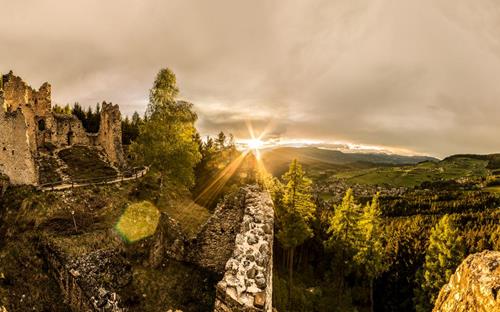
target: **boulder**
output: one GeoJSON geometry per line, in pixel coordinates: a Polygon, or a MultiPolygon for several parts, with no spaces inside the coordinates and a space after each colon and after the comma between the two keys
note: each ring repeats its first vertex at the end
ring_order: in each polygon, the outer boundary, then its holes
{"type": "Polygon", "coordinates": [[[496,251],[485,251],[471,255],[466,258],[451,277],[449,283],[443,286],[435,303],[434,312],[464,312],[477,311],[500,312],[500,252],[496,251]]]}

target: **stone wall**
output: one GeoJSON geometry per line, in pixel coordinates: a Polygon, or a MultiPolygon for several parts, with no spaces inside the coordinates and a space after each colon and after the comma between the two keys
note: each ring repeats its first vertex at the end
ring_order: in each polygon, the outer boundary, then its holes
{"type": "Polygon", "coordinates": [[[150,266],[154,268],[159,267],[165,257],[179,261],[185,261],[186,244],[187,240],[181,230],[180,226],[177,221],[170,217],[166,214],[162,213],[154,236],[150,239],[144,240],[143,244],[148,244],[147,248],[149,251],[148,258],[150,266]]]}
{"type": "Polygon", "coordinates": [[[500,312],[500,251],[484,251],[471,255],[466,258],[451,277],[449,283],[442,288],[436,301],[433,312],[456,312],[477,311],[500,312]]]}
{"type": "Polygon", "coordinates": [[[149,264],[154,267],[159,265],[165,257],[191,263],[219,275],[221,279],[216,288],[215,312],[251,312],[255,311],[270,312],[272,308],[272,278],[274,210],[269,194],[256,186],[248,186],[240,189],[238,193],[225,199],[217,208],[194,239],[188,240],[181,232],[178,224],[166,215],[162,215],[156,234],[147,244],[149,251],[149,264]]]}
{"type": "Polygon", "coordinates": [[[30,139],[27,131],[27,127],[23,113],[20,108],[16,111],[12,112],[6,112],[0,111],[0,131],[1,135],[0,146],[0,172],[8,176],[12,184],[38,184],[38,172],[35,163],[34,156],[30,147],[30,139]]]}
{"type": "Polygon", "coordinates": [[[0,167],[0,172],[4,172],[10,178],[13,184],[36,184],[38,180],[28,176],[37,171],[33,171],[34,157],[50,143],[55,149],[74,145],[101,146],[107,155],[110,161],[119,166],[124,165],[124,159],[121,138],[121,116],[118,105],[102,103],[100,130],[98,134],[91,134],[86,132],[80,120],[76,116],[53,113],[51,105],[51,84],[45,83],[37,90],[33,89],[11,71],[6,75],[0,75],[0,102],[1,112],[7,114],[2,117],[0,128],[1,132],[0,141],[0,167]],[[26,162],[26,169],[18,176],[14,176],[20,169],[20,162],[26,162]],[[22,153],[10,155],[15,157],[7,157],[7,150],[22,153]],[[26,143],[32,156],[28,158],[26,151],[26,143]],[[24,123],[24,130],[20,125],[24,123]]]}
{"type": "Polygon", "coordinates": [[[236,236],[240,231],[245,209],[245,204],[246,190],[242,189],[234,197],[226,198],[224,202],[218,205],[213,214],[207,221],[198,235],[187,247],[188,253],[187,257],[188,261],[218,274],[223,275],[225,271],[225,267],[226,263],[233,253],[236,246],[236,236]]]}
{"type": "Polygon", "coordinates": [[[240,231],[236,236],[235,247],[231,257],[226,264],[224,278],[216,285],[216,293],[215,312],[229,312],[272,311],[272,256],[274,217],[273,205],[268,193],[253,187],[247,187],[244,202],[245,209],[240,231]]]}
{"type": "Polygon", "coordinates": [[[103,102],[101,109],[101,117],[98,138],[98,143],[102,146],[108,157],[115,164],[120,166],[124,164],[124,157],[122,143],[121,114],[118,105],[114,105],[110,103],[103,102]]]}
{"type": "Polygon", "coordinates": [[[75,144],[80,145],[92,145],[86,132],[80,120],[76,116],[72,115],[58,114],[54,113],[44,120],[47,127],[43,130],[38,129],[38,145],[41,146],[48,141],[58,147],[70,146],[75,144]]]}
{"type": "Polygon", "coordinates": [[[132,278],[131,267],[120,254],[119,252],[111,249],[105,250],[98,250],[75,257],[70,257],[48,239],[42,239],[41,247],[48,265],[49,271],[58,284],[63,295],[65,303],[75,312],[123,312],[126,310],[120,307],[120,296],[115,292],[114,288],[121,288],[129,284],[132,278]]]}

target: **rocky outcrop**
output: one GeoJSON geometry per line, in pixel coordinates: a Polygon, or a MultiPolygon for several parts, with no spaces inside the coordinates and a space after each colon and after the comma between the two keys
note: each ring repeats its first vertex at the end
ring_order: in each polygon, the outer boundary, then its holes
{"type": "Polygon", "coordinates": [[[500,252],[496,251],[485,251],[480,253],[469,255],[457,269],[450,279],[449,283],[442,288],[436,301],[433,312],[470,312],[474,311],[489,312],[500,312],[500,252]]]}
{"type": "Polygon", "coordinates": [[[230,312],[272,311],[272,255],[274,216],[273,205],[268,193],[254,188],[247,187],[244,205],[245,209],[241,229],[236,236],[234,252],[226,264],[224,278],[217,284],[216,293],[215,312],[230,312]]]}

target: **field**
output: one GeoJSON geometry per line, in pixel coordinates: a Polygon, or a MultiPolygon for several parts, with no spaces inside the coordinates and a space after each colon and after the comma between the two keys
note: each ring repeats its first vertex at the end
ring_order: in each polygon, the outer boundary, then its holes
{"type": "Polygon", "coordinates": [[[492,193],[499,194],[500,196],[500,186],[491,186],[493,187],[488,187],[484,188],[484,190],[492,193]]]}
{"type": "Polygon", "coordinates": [[[488,176],[489,170],[487,169],[488,161],[465,158],[458,158],[451,160],[447,160],[439,162],[424,162],[413,166],[391,167],[374,168],[355,170],[351,170],[340,172],[334,175],[336,177],[346,179],[347,182],[354,183],[374,185],[386,185],[398,187],[401,186],[410,187],[417,186],[426,181],[432,182],[456,179],[461,178],[469,178],[476,179],[488,176]]]}

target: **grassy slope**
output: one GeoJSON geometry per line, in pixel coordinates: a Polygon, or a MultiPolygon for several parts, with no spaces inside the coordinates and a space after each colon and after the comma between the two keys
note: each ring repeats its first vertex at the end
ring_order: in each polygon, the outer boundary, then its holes
{"type": "Polygon", "coordinates": [[[412,157],[396,155],[380,154],[356,153],[345,153],[335,150],[321,149],[313,147],[293,148],[289,146],[262,151],[262,159],[266,167],[271,173],[279,175],[285,171],[289,164],[293,159],[297,159],[302,164],[315,170],[343,170],[351,168],[360,168],[373,167],[376,163],[378,166],[389,165],[414,164],[426,160],[436,160],[431,158],[418,156],[412,157]]]}
{"type": "MultiPolygon", "coordinates": [[[[43,261],[37,253],[35,241],[41,236],[48,239],[70,255],[80,255],[103,248],[124,248],[141,251],[143,240],[128,244],[112,234],[114,227],[127,208],[143,200],[135,197],[138,181],[114,185],[77,189],[51,193],[43,193],[27,187],[11,188],[0,203],[2,214],[0,245],[0,270],[10,282],[4,284],[0,274],[0,305],[5,304],[9,311],[22,311],[26,305],[36,306],[37,310],[60,311],[54,307],[61,297],[58,288],[43,266],[43,261]],[[47,288],[51,290],[51,296],[43,294],[47,288]],[[74,226],[72,211],[78,227],[74,226]],[[20,302],[22,294],[29,294],[20,302]]],[[[214,283],[206,273],[189,265],[172,261],[165,261],[159,269],[144,267],[142,258],[129,258],[132,263],[134,280],[133,285],[138,290],[123,300],[131,301],[138,292],[146,292],[146,296],[140,299],[132,311],[156,311],[159,306],[168,306],[186,311],[200,311],[213,309],[214,283]],[[178,297],[181,293],[186,293],[186,297],[178,297]],[[161,281],[165,281],[168,285],[161,285],[161,281]],[[158,293],[158,297],[150,296],[158,293]]],[[[166,196],[156,203],[160,211],[166,212],[178,220],[186,233],[195,233],[210,214],[204,207],[190,205],[184,194],[177,193],[173,196],[166,196]]],[[[61,312],[66,308],[61,306],[61,312]]]]}
{"type": "Polygon", "coordinates": [[[426,162],[418,164],[414,166],[375,168],[348,171],[335,174],[339,178],[345,178],[348,182],[364,184],[377,185],[385,184],[393,186],[403,186],[410,187],[419,185],[423,182],[428,181],[435,181],[455,179],[463,177],[478,178],[484,177],[488,175],[489,171],[486,167],[489,161],[466,158],[454,158],[456,159],[437,162],[426,162]]]}
{"type": "Polygon", "coordinates": [[[98,152],[94,149],[82,146],[73,146],[73,147],[59,151],[58,156],[67,164],[68,168],[65,173],[72,177],[74,179],[86,179],[106,177],[113,177],[117,175],[116,171],[100,158],[98,152]]]}

